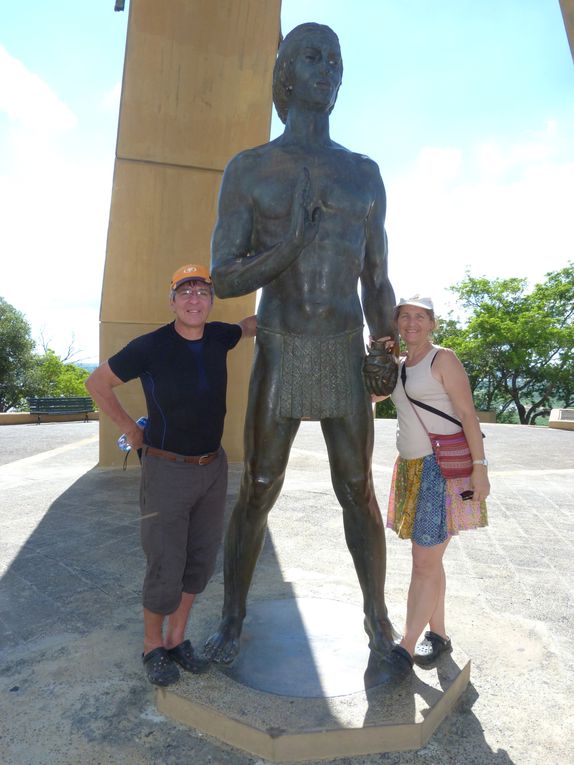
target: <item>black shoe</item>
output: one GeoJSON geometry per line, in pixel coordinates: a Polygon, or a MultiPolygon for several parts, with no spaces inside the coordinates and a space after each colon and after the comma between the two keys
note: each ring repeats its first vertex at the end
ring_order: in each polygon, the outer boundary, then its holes
{"type": "Polygon", "coordinates": [[[189,640],[186,640],[168,651],[169,656],[181,666],[185,670],[197,674],[204,672],[208,669],[210,663],[209,660],[196,654],[189,640]]]}
{"type": "Polygon", "coordinates": [[[160,686],[168,686],[178,681],[180,676],[178,668],[173,662],[167,650],[163,647],[158,647],[142,656],[144,667],[149,681],[153,684],[160,686]]]}
{"type": "Polygon", "coordinates": [[[423,666],[429,665],[436,661],[439,656],[443,653],[452,651],[452,644],[450,638],[445,638],[431,631],[425,632],[424,640],[415,647],[414,660],[418,665],[423,666]]]}

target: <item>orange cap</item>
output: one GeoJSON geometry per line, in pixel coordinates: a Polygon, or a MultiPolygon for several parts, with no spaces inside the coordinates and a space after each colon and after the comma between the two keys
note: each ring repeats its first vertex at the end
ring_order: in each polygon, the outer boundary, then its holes
{"type": "Polygon", "coordinates": [[[181,284],[187,281],[196,280],[202,281],[208,284],[212,283],[209,271],[204,265],[188,264],[176,270],[171,279],[171,289],[174,290],[181,284]]]}

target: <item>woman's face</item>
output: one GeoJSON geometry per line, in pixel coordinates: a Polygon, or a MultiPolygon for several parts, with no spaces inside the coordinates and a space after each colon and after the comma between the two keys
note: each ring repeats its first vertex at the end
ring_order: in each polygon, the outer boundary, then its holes
{"type": "Polygon", "coordinates": [[[431,333],[435,327],[435,321],[431,317],[430,313],[426,309],[415,306],[407,305],[400,307],[397,320],[397,325],[400,336],[407,344],[417,344],[428,340],[431,333]]]}

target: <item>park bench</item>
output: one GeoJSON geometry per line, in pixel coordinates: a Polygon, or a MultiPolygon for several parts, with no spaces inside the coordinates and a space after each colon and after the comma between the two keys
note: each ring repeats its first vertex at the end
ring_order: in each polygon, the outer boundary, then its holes
{"type": "Polygon", "coordinates": [[[84,414],[84,420],[86,423],[89,419],[88,414],[94,411],[94,403],[90,396],[63,397],[65,396],[54,397],[30,397],[27,399],[30,413],[37,415],[37,421],[40,425],[42,415],[73,414],[84,414]]]}

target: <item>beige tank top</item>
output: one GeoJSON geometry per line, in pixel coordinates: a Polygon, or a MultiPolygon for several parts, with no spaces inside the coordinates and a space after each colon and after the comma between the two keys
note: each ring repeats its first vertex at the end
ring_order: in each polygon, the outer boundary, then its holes
{"type": "MultiPolygon", "coordinates": [[[[416,459],[432,454],[432,447],[427,434],[413,410],[413,405],[429,432],[447,434],[459,432],[461,428],[440,416],[411,404],[405,393],[401,379],[401,372],[404,360],[400,364],[398,381],[391,397],[397,409],[397,448],[401,457],[405,459],[416,459]]],[[[406,390],[411,397],[431,406],[453,417],[457,417],[449,397],[441,383],[432,375],[431,364],[441,346],[434,346],[418,364],[406,368],[406,390]]]]}

